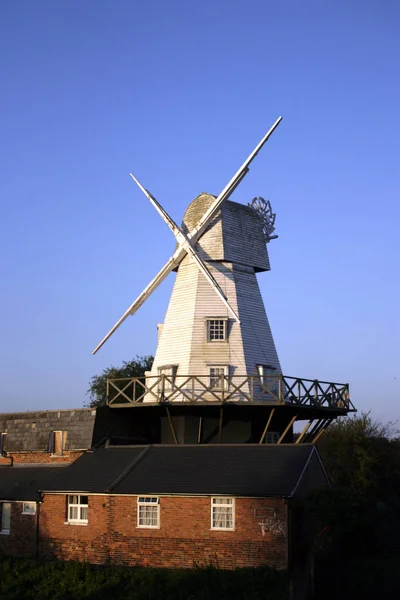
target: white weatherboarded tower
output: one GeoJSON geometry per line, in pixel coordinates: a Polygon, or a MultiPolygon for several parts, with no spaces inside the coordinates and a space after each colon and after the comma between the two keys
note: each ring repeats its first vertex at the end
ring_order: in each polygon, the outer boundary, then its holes
{"type": "MultiPolygon", "coordinates": [[[[163,373],[175,380],[181,375],[196,375],[210,378],[211,383],[216,377],[230,377],[240,375],[257,375],[261,371],[279,374],[281,369],[255,273],[270,270],[266,246],[265,223],[259,209],[226,200],[194,248],[197,254],[204,262],[224,293],[232,311],[226,305],[200,270],[191,255],[187,255],[178,266],[176,279],[166,315],[164,324],[159,325],[159,340],[151,375],[157,376],[163,373]]],[[[196,227],[201,217],[215,201],[215,197],[202,192],[189,206],[184,216],[182,228],[189,235],[196,227]]],[[[261,199],[256,199],[257,208],[268,205],[261,199]]]]}

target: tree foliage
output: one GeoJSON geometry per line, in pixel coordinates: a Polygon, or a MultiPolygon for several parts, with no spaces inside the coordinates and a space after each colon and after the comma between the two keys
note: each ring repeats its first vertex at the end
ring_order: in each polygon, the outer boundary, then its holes
{"type": "Polygon", "coordinates": [[[138,356],[134,359],[130,361],[123,361],[122,366],[118,367],[111,366],[104,369],[101,374],[92,376],[87,393],[89,396],[90,400],[87,406],[94,407],[105,405],[106,401],[106,383],[108,378],[124,378],[143,377],[146,371],[152,370],[151,369],[154,358],[149,355],[140,357],[138,356]]]}
{"type": "Polygon", "coordinates": [[[319,451],[332,483],[337,486],[342,486],[364,496],[368,496],[377,500],[384,500],[400,492],[400,441],[397,423],[391,423],[383,424],[373,419],[368,412],[361,415],[337,420],[327,431],[318,444],[319,451]]]}
{"type": "Polygon", "coordinates": [[[309,506],[318,519],[321,534],[315,538],[316,548],[342,556],[358,556],[391,551],[399,546],[400,526],[398,518],[398,511],[400,507],[400,440],[396,422],[384,424],[372,419],[369,413],[339,420],[332,425],[317,445],[333,487],[315,491],[309,498],[309,506]]]}

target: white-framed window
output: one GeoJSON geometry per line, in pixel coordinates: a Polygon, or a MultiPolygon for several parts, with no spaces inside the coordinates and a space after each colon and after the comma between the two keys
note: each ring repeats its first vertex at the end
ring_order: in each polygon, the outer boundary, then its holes
{"type": "Polygon", "coordinates": [[[66,431],[53,431],[49,433],[48,452],[53,456],[62,456],[64,448],[66,436],[66,431]]]}
{"type": "Polygon", "coordinates": [[[277,372],[275,367],[268,365],[262,365],[258,364],[257,367],[261,385],[265,387],[274,394],[278,394],[278,380],[276,376],[277,372]]]}
{"type": "Polygon", "coordinates": [[[11,516],[11,503],[7,502],[2,502],[0,505],[0,534],[10,534],[11,516]]]}
{"type": "Polygon", "coordinates": [[[175,379],[178,365],[166,365],[158,368],[158,374],[160,378],[163,374],[165,376],[163,380],[160,379],[158,386],[159,392],[168,392],[172,391],[175,383],[175,379]]]}
{"type": "Polygon", "coordinates": [[[269,444],[276,444],[278,441],[280,436],[279,432],[274,431],[271,431],[267,432],[264,439],[264,443],[269,444]]]}
{"type": "Polygon", "coordinates": [[[235,502],[234,498],[228,497],[213,497],[211,500],[211,529],[220,530],[234,530],[235,524],[235,502]]]}
{"type": "Polygon", "coordinates": [[[228,389],[229,377],[229,365],[215,365],[209,367],[210,388],[216,390],[228,389]]]}
{"type": "Polygon", "coordinates": [[[68,522],[78,524],[88,524],[88,496],[84,495],[68,495],[68,522]]]}
{"type": "Polygon", "coordinates": [[[227,341],[227,318],[206,318],[207,338],[207,342],[216,342],[227,341]]]}
{"type": "Polygon", "coordinates": [[[36,513],[36,503],[34,502],[23,502],[22,509],[22,514],[29,515],[35,515],[36,513]]]}
{"type": "Polygon", "coordinates": [[[142,528],[160,528],[160,510],[159,497],[147,496],[142,496],[137,498],[137,527],[142,528]]]}

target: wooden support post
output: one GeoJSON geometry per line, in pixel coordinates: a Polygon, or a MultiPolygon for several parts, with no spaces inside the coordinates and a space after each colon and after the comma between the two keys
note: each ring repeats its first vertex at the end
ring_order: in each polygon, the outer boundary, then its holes
{"type": "Polygon", "coordinates": [[[109,405],[109,380],[107,377],[106,384],[106,405],[109,405]]]}
{"type": "Polygon", "coordinates": [[[283,388],[282,375],[279,376],[278,385],[278,398],[279,402],[283,404],[284,403],[283,392],[283,388]]]}
{"type": "Polygon", "coordinates": [[[218,436],[218,443],[220,443],[222,431],[223,417],[223,409],[221,406],[220,411],[219,425],[218,436]]]}
{"type": "Polygon", "coordinates": [[[263,442],[269,427],[273,416],[275,411],[275,408],[273,408],[270,413],[266,424],[259,442],[259,444],[262,444],[263,442]]]}
{"type": "Polygon", "coordinates": [[[333,419],[327,419],[321,428],[312,440],[311,444],[312,443],[315,444],[318,440],[326,431],[333,419]]]}
{"type": "Polygon", "coordinates": [[[172,432],[175,443],[175,444],[179,444],[175,429],[173,423],[168,406],[166,406],[166,411],[168,419],[172,432]]]}
{"type": "Polygon", "coordinates": [[[311,419],[305,427],[300,435],[297,439],[295,443],[297,444],[301,443],[301,441],[311,425],[312,425],[313,421],[313,419],[311,419]]]}
{"type": "Polygon", "coordinates": [[[323,427],[313,439],[311,442],[313,444],[315,444],[318,440],[326,431],[326,427],[323,427]]]}
{"type": "Polygon", "coordinates": [[[277,443],[280,444],[285,437],[291,427],[294,423],[297,418],[297,415],[295,415],[291,420],[287,426],[279,439],[277,443]]]}
{"type": "Polygon", "coordinates": [[[199,420],[198,434],[197,443],[199,444],[201,443],[202,431],[203,417],[200,417],[199,420]]]}
{"type": "Polygon", "coordinates": [[[321,429],[325,423],[326,419],[321,419],[316,422],[316,423],[306,436],[306,443],[310,443],[310,442],[321,429]]]}

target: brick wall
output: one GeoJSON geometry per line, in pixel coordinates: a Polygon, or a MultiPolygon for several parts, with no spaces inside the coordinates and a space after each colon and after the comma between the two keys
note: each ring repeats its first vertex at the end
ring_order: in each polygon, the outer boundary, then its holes
{"type": "Polygon", "coordinates": [[[7,460],[11,459],[11,462],[15,464],[37,464],[52,463],[50,464],[59,463],[72,463],[83,454],[83,451],[64,451],[61,456],[52,456],[49,452],[39,451],[28,451],[24,452],[7,452],[7,460]]]}
{"type": "Polygon", "coordinates": [[[9,534],[0,534],[0,552],[10,556],[25,557],[34,557],[36,550],[36,515],[30,515],[22,514],[23,502],[11,502],[11,525],[9,534]]]}
{"type": "Polygon", "coordinates": [[[215,531],[210,529],[211,500],[207,497],[160,497],[160,529],[149,529],[137,528],[137,496],[89,496],[89,513],[87,525],[66,524],[66,495],[45,495],[40,514],[40,556],[47,559],[78,560],[94,563],[136,565],[159,567],[181,567],[190,568],[196,565],[213,564],[223,568],[255,566],[266,564],[279,568],[286,568],[286,507],[283,499],[253,499],[237,498],[235,504],[235,531],[215,531]],[[279,531],[265,525],[274,514],[275,509],[277,518],[272,523],[280,523],[279,531]]]}

